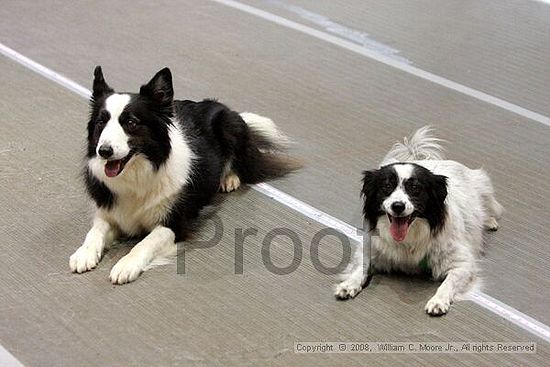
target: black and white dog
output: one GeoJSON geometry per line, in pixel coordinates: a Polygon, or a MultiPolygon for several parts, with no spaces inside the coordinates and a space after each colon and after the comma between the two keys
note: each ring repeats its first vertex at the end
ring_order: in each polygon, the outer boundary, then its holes
{"type": "Polygon", "coordinates": [[[99,263],[105,248],[121,236],[146,236],[112,268],[110,275],[112,283],[121,284],[133,281],[156,259],[176,254],[176,242],[185,239],[201,209],[209,204],[218,191],[228,192],[237,189],[241,183],[253,183],[284,175],[298,167],[294,161],[279,154],[287,141],[270,119],[251,113],[240,114],[213,100],[206,100],[199,102],[174,100],[171,71],[167,68],[160,71],[136,93],[116,93],[105,81],[100,66],[95,68],[88,133],[87,157],[84,175],[87,190],[97,207],[93,224],[82,245],[70,258],[70,270],[80,273],[91,270],[99,263]]]}
{"type": "MultiPolygon", "coordinates": [[[[455,161],[443,160],[439,140],[433,136],[428,126],[418,130],[413,137],[395,145],[385,157],[379,169],[364,172],[362,195],[364,199],[363,214],[370,231],[372,251],[371,270],[384,272],[399,271],[412,274],[421,272],[423,267],[430,270],[434,279],[444,281],[424,308],[430,315],[439,315],[447,312],[452,301],[472,287],[477,271],[477,260],[481,253],[483,244],[483,229],[496,230],[503,210],[500,204],[495,200],[493,188],[489,177],[482,169],[472,170],[455,161]]],[[[355,297],[361,290],[367,278],[366,263],[361,245],[344,281],[336,286],[336,297],[342,299],[355,297]]]]}

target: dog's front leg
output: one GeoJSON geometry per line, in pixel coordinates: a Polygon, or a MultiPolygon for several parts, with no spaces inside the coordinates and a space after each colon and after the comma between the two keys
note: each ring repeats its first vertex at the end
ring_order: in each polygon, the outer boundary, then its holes
{"type": "Polygon", "coordinates": [[[442,315],[448,312],[451,303],[455,300],[456,296],[468,290],[475,279],[475,274],[474,267],[467,262],[456,267],[449,271],[445,279],[438,289],[436,293],[427,303],[425,307],[425,311],[432,316],[442,315]]]}
{"type": "Polygon", "coordinates": [[[124,284],[135,280],[156,257],[176,255],[175,234],[171,229],[163,226],[157,226],[152,232],[136,245],[132,249],[129,253],[119,260],[112,269],[110,275],[110,279],[113,284],[124,284]]]}
{"type": "Polygon", "coordinates": [[[355,267],[353,271],[346,276],[345,280],[338,284],[335,289],[335,295],[337,299],[343,300],[356,297],[355,296],[362,291],[363,286],[366,281],[368,276],[367,271],[365,268],[366,264],[360,264],[355,267]]]}
{"type": "Polygon", "coordinates": [[[72,272],[82,273],[91,270],[96,267],[101,259],[104,250],[106,246],[110,246],[113,241],[117,238],[118,232],[113,226],[106,221],[97,212],[93,222],[93,225],[86,236],[83,245],[74,252],[70,257],[69,265],[72,272]]]}
{"type": "MultiPolygon", "coordinates": [[[[364,250],[363,244],[359,244],[357,247],[350,265],[349,272],[345,275],[345,279],[335,287],[335,297],[340,300],[343,300],[353,298],[361,292],[373,268],[370,265],[370,260],[364,250]]],[[[372,257],[376,257],[376,253],[372,257]]]]}

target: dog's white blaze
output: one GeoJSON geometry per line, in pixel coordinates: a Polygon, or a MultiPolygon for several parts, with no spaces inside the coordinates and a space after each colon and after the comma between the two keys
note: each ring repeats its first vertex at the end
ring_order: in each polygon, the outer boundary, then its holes
{"type": "Polygon", "coordinates": [[[397,173],[397,174],[399,178],[399,184],[402,185],[404,180],[409,179],[412,175],[414,169],[413,165],[409,164],[395,164],[393,167],[397,173]]]}
{"type": "Polygon", "coordinates": [[[129,138],[120,124],[119,118],[127,104],[129,103],[131,97],[126,94],[113,94],[106,99],[105,104],[105,108],[110,114],[110,118],[100,136],[97,148],[97,152],[99,155],[99,148],[103,145],[109,145],[113,150],[113,159],[121,159],[128,155],[130,151],[128,143],[129,138]]]}
{"type": "Polygon", "coordinates": [[[393,214],[391,207],[393,203],[398,202],[403,202],[405,205],[405,211],[400,215],[406,216],[411,215],[414,210],[414,206],[410,200],[408,194],[405,192],[404,183],[407,179],[411,178],[414,170],[414,166],[410,164],[396,164],[393,166],[398,176],[398,184],[395,190],[389,197],[384,200],[383,204],[383,208],[387,213],[393,214]]]}

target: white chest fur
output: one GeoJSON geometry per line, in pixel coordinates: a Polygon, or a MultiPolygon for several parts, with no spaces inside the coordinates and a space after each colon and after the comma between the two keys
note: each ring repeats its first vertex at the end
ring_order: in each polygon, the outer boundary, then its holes
{"type": "Polygon", "coordinates": [[[145,232],[149,232],[163,221],[167,216],[173,203],[177,197],[177,191],[165,186],[162,182],[158,182],[156,187],[150,187],[150,190],[145,190],[139,193],[128,192],[118,193],[116,199],[116,204],[108,210],[102,210],[103,215],[106,220],[115,225],[123,232],[130,235],[136,235],[145,232]]]}
{"type": "Polygon", "coordinates": [[[145,156],[138,154],[131,158],[121,174],[114,178],[108,178],[104,172],[104,161],[96,157],[89,161],[89,167],[92,173],[110,189],[116,196],[114,205],[108,209],[101,209],[100,214],[108,221],[119,228],[126,234],[132,235],[150,231],[166,218],[174,201],[178,199],[182,189],[189,179],[194,156],[175,120],[174,125],[170,127],[169,132],[171,151],[167,161],[156,171],[152,165],[145,156]]]}

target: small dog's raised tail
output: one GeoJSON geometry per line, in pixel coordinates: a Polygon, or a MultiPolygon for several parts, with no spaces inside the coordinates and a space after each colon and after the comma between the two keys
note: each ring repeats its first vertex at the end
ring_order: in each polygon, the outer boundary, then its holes
{"type": "Polygon", "coordinates": [[[383,159],[381,166],[387,165],[392,163],[419,160],[440,160],[444,159],[443,148],[440,144],[442,140],[434,136],[433,129],[429,126],[420,127],[410,138],[405,137],[402,142],[396,142],[383,159]]]}
{"type": "Polygon", "coordinates": [[[256,183],[266,180],[283,176],[300,168],[302,165],[297,159],[287,156],[284,152],[289,146],[291,142],[277,127],[273,121],[269,118],[252,113],[245,112],[240,114],[249,129],[249,139],[245,151],[241,153],[234,163],[240,177],[244,182],[249,184],[256,183]]]}

